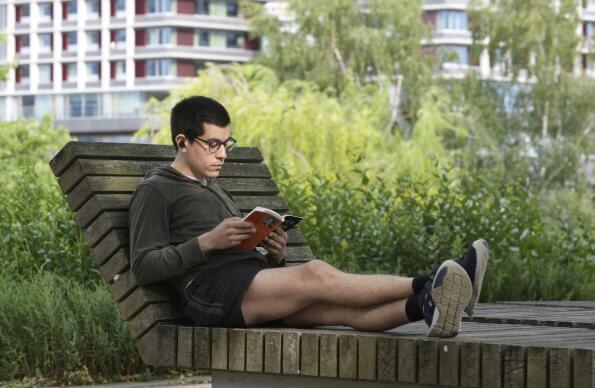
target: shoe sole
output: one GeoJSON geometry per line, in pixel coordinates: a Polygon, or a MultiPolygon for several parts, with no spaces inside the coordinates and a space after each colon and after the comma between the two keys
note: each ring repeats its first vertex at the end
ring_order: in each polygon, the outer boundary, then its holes
{"type": "Polygon", "coordinates": [[[475,274],[473,281],[473,290],[471,299],[464,311],[470,316],[473,316],[473,311],[479,299],[489,258],[489,247],[486,241],[481,239],[475,241],[472,245],[475,250],[477,259],[475,274]]]}
{"type": "Polygon", "coordinates": [[[447,260],[439,267],[432,285],[432,299],[435,306],[433,321],[428,332],[428,336],[433,337],[451,337],[456,336],[459,332],[463,313],[465,308],[471,299],[472,293],[472,284],[470,279],[464,268],[452,260],[447,260]]]}

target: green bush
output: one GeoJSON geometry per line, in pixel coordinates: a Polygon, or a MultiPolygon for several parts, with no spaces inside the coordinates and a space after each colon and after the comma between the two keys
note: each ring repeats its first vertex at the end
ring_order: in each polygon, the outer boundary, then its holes
{"type": "Polygon", "coordinates": [[[113,376],[117,374],[129,374],[140,370],[141,364],[133,343],[106,286],[85,287],[72,280],[46,272],[34,276],[26,280],[16,280],[6,276],[0,276],[0,381],[11,380],[18,377],[39,375],[59,381],[71,381],[83,371],[91,377],[98,376],[113,376]]]}
{"type": "Polygon", "coordinates": [[[355,176],[336,179],[314,175],[307,179],[294,179],[286,173],[280,173],[277,181],[285,198],[305,219],[302,229],[317,256],[347,271],[393,273],[408,275],[426,273],[444,259],[460,257],[475,238],[483,237],[490,243],[492,255],[481,301],[553,299],[595,299],[593,213],[573,219],[564,216],[564,211],[549,210],[547,218],[541,212],[540,201],[527,181],[520,180],[509,182],[496,176],[478,175],[455,179],[447,171],[429,179],[402,177],[390,181],[368,178],[364,172],[357,172],[355,176]],[[590,217],[590,225],[585,219],[590,217]]]}

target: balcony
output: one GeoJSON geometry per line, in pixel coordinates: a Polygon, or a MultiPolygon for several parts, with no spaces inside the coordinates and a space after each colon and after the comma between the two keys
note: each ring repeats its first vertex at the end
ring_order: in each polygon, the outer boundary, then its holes
{"type": "Polygon", "coordinates": [[[208,61],[232,61],[243,62],[251,60],[256,55],[254,51],[235,48],[226,48],[202,46],[140,46],[135,48],[135,52],[134,57],[138,59],[163,58],[171,58],[192,59],[208,61]]]}
{"type": "Polygon", "coordinates": [[[176,14],[156,13],[152,14],[135,15],[135,19],[134,24],[136,28],[159,26],[190,27],[196,28],[213,29],[236,31],[249,31],[249,23],[243,18],[219,16],[202,15],[198,14],[193,15],[181,14],[176,14]]]}

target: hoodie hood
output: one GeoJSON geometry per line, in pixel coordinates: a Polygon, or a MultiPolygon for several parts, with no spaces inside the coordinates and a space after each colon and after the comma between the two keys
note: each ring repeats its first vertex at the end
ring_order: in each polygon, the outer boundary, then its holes
{"type": "Polygon", "coordinates": [[[208,186],[209,182],[212,178],[205,178],[202,180],[197,180],[186,176],[174,168],[168,165],[169,166],[164,166],[156,167],[147,172],[144,179],[147,179],[153,176],[160,176],[175,180],[175,181],[191,183],[195,184],[199,184],[204,187],[208,186]]]}

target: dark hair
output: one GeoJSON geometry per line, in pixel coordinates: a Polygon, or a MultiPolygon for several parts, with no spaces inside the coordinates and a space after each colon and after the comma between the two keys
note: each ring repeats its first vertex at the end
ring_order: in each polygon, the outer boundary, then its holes
{"type": "Polygon", "coordinates": [[[202,96],[193,96],[185,99],[176,104],[171,111],[170,121],[172,141],[177,152],[178,146],[175,140],[176,136],[183,133],[191,144],[196,138],[204,133],[204,123],[212,124],[221,127],[227,127],[230,123],[230,117],[223,105],[211,98],[202,96]]]}

